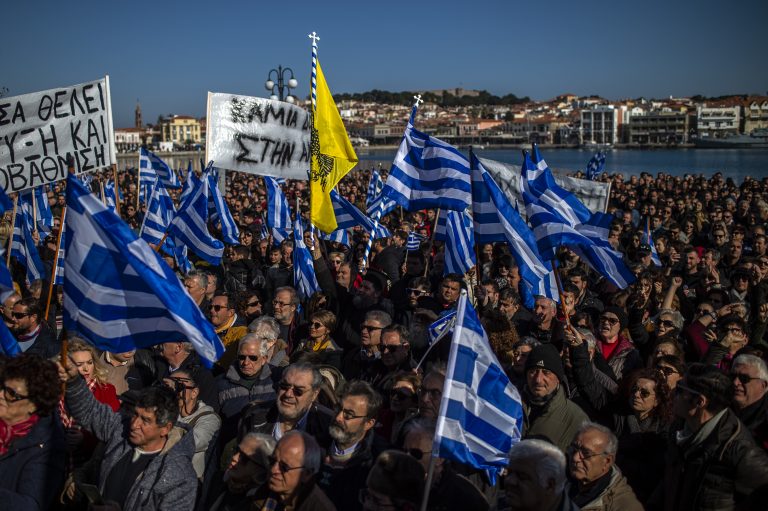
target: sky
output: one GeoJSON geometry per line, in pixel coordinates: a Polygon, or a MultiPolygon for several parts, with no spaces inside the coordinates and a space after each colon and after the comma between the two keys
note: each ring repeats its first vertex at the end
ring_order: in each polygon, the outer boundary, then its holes
{"type": "Polygon", "coordinates": [[[109,74],[115,128],[132,126],[136,101],[140,101],[145,124],[167,114],[205,116],[207,91],[268,97],[264,85],[269,71],[279,65],[291,67],[299,84],[296,94],[308,96],[311,59],[310,31],[319,34],[319,58],[332,93],[361,92],[373,89],[397,91],[451,88],[484,89],[496,95],[511,93],[543,101],[563,93],[595,94],[611,99],[747,93],[768,94],[767,31],[768,3],[764,0],[647,0],[640,2],[585,0],[579,2],[556,0],[523,2],[518,0],[367,1],[268,2],[263,0],[202,2],[75,0],[71,2],[27,0],[6,2],[3,8],[4,28],[0,35],[0,84],[12,96],[91,81],[109,74]]]}

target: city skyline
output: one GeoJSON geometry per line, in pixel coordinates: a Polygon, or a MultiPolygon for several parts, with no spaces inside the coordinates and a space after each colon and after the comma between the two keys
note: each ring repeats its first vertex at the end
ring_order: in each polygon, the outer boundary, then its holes
{"type": "Polygon", "coordinates": [[[757,0],[740,1],[739,9],[711,0],[669,3],[651,0],[640,9],[601,0],[582,2],[578,6],[558,0],[544,4],[478,1],[468,10],[465,2],[452,0],[417,6],[397,0],[378,7],[349,1],[279,4],[259,8],[255,2],[233,1],[216,3],[188,2],[183,9],[142,0],[124,5],[83,0],[69,7],[49,1],[16,2],[3,9],[11,22],[2,36],[0,50],[5,72],[0,83],[15,95],[75,84],[110,75],[114,127],[133,126],[133,112],[138,98],[146,122],[154,123],[159,115],[180,114],[204,117],[207,90],[267,97],[264,85],[269,70],[280,65],[291,67],[300,83],[295,93],[302,98],[309,94],[310,44],[307,34],[315,30],[320,37],[319,57],[333,93],[353,93],[376,89],[395,91],[455,88],[486,90],[498,96],[510,93],[541,101],[569,92],[582,96],[594,94],[613,100],[636,97],[655,97],[768,93],[768,67],[763,65],[768,36],[761,24],[768,14],[768,4],[757,0]]]}

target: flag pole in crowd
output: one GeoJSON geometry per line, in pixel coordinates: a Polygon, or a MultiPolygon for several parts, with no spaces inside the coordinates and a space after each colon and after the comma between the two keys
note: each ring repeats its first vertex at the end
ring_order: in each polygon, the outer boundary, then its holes
{"type": "Polygon", "coordinates": [[[57,234],[55,255],[54,256],[51,275],[48,292],[44,317],[47,322],[49,318],[50,308],[51,302],[57,274],[59,257],[61,246],[61,242],[65,223],[67,205],[65,204],[62,210],[59,230],[57,234]]]}
{"type": "Polygon", "coordinates": [[[14,197],[13,202],[13,210],[11,218],[11,224],[12,232],[9,237],[7,251],[6,262],[6,266],[10,269],[10,263],[11,255],[13,240],[13,226],[15,226],[17,212],[18,206],[19,195],[17,191],[14,197]]]}
{"type": "MultiPolygon", "coordinates": [[[[115,197],[118,198],[120,197],[119,185],[118,174],[118,168],[115,162],[112,166],[113,175],[114,183],[115,197]]],[[[121,205],[119,200],[115,201],[116,212],[119,218],[121,215],[121,205]]]]}

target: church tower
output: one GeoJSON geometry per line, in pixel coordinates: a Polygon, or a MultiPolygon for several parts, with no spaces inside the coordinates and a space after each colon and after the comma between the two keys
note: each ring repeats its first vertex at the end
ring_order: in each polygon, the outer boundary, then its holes
{"type": "Polygon", "coordinates": [[[142,116],[140,105],[137,98],[137,103],[135,111],[135,127],[137,128],[141,128],[143,127],[142,116]]]}

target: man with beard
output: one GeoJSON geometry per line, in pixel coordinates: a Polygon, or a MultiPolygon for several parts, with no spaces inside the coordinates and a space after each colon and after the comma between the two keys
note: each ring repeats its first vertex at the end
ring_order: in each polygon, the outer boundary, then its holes
{"type": "Polygon", "coordinates": [[[41,320],[42,314],[40,302],[32,297],[28,297],[17,302],[13,305],[11,314],[13,321],[11,329],[17,340],[22,352],[33,354],[37,354],[46,359],[58,355],[60,348],[54,333],[47,323],[41,320]]]}
{"type": "Polygon", "coordinates": [[[323,448],[329,448],[331,441],[329,427],[333,417],[332,411],[316,402],[323,379],[318,369],[308,363],[298,362],[287,367],[277,387],[277,401],[270,403],[260,403],[244,411],[240,427],[240,435],[250,432],[269,434],[278,441],[287,431],[300,430],[312,435],[323,448]]]}
{"type": "Polygon", "coordinates": [[[382,396],[367,383],[359,381],[352,381],[346,387],[335,412],[335,417],[329,428],[329,433],[333,440],[320,472],[318,485],[335,504],[340,509],[353,511],[363,509],[357,497],[360,490],[365,488],[367,475],[379,453],[387,448],[383,441],[373,431],[382,401],[382,396]]]}
{"type": "Polygon", "coordinates": [[[299,300],[295,289],[289,286],[277,288],[272,302],[273,310],[273,316],[280,325],[280,338],[288,344],[286,350],[289,355],[298,342],[308,336],[308,328],[297,312],[299,300]]]}
{"type": "Polygon", "coordinates": [[[269,458],[275,449],[276,441],[271,436],[255,433],[247,433],[238,445],[223,475],[223,487],[217,492],[211,492],[215,495],[207,501],[212,503],[205,508],[211,511],[246,511],[251,509],[251,496],[257,492],[267,481],[269,466],[269,458]]]}
{"type": "Polygon", "coordinates": [[[534,317],[531,314],[526,308],[522,307],[521,298],[517,290],[510,287],[507,287],[500,290],[499,295],[499,303],[498,308],[501,313],[511,321],[515,328],[519,330],[521,325],[534,317]]]}

